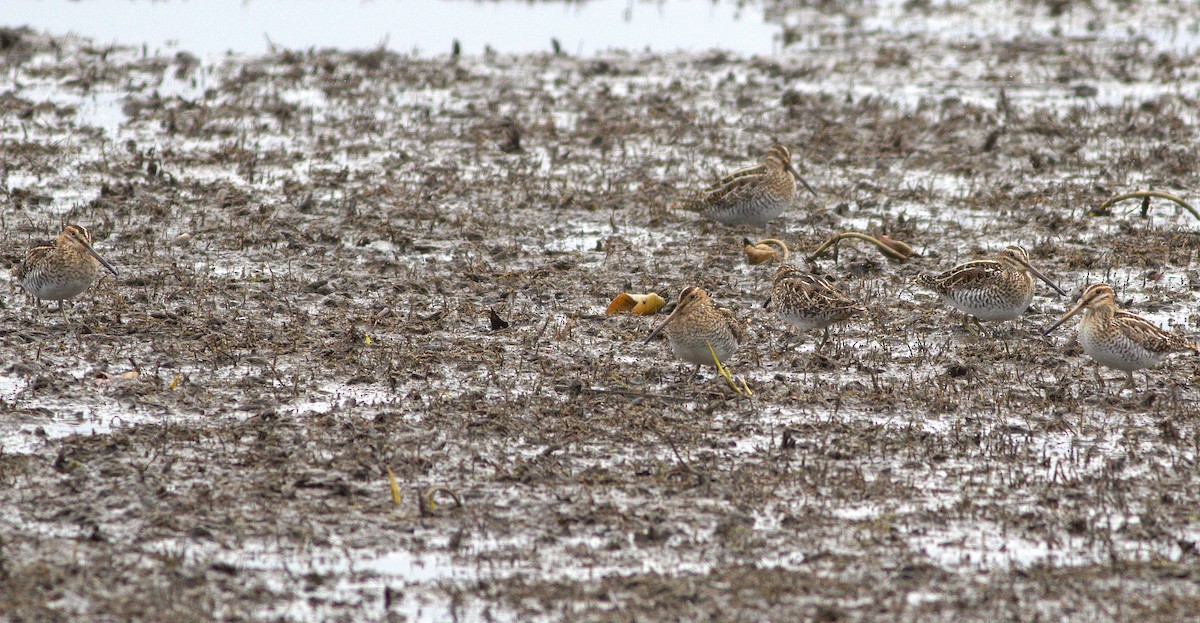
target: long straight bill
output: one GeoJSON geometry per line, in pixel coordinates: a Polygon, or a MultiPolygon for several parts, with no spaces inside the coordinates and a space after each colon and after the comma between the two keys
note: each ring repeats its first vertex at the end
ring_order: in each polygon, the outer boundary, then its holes
{"type": "Polygon", "coordinates": [[[89,254],[96,258],[101,264],[115,276],[117,275],[116,269],[105,259],[100,255],[89,245],[84,244],[85,247],[89,254]]]}
{"type": "Polygon", "coordinates": [[[811,186],[800,174],[794,166],[789,163],[787,166],[788,171],[798,179],[811,194],[815,197],[819,197],[818,193],[814,190],[811,186]]]}
{"type": "Polygon", "coordinates": [[[1081,300],[1076,306],[1067,312],[1043,332],[1043,336],[1047,335],[1060,326],[1069,319],[1081,311],[1084,307],[1084,301],[1081,300]]]}
{"type": "Polygon", "coordinates": [[[677,305],[670,315],[652,331],[644,341],[643,344],[647,344],[665,328],[670,323],[675,319],[681,308],[681,306],[677,305]]]}
{"type": "Polygon", "coordinates": [[[1069,295],[1040,271],[1027,262],[1022,262],[1023,265],[1033,274],[1052,288],[1062,296],[1066,296],[1069,295]]]}

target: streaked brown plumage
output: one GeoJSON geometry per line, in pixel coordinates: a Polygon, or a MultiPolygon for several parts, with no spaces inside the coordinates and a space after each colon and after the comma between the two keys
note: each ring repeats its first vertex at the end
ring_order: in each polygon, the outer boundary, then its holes
{"type": "Polygon", "coordinates": [[[748,224],[760,226],[777,217],[794,202],[797,190],[797,179],[816,197],[816,192],[799,173],[792,164],[791,151],[786,147],[778,144],[771,147],[759,164],[734,171],[695,197],[684,201],[684,207],[701,213],[704,217],[727,225],[748,224]]]}
{"type": "Polygon", "coordinates": [[[1133,371],[1155,366],[1171,353],[1188,350],[1197,351],[1197,346],[1187,341],[1181,334],[1165,331],[1143,317],[1118,308],[1112,288],[1106,284],[1090,285],[1076,305],[1045,330],[1044,334],[1048,334],[1082,310],[1085,314],[1078,326],[1078,340],[1085,352],[1101,365],[1126,372],[1127,382],[1123,388],[1132,388],[1134,384],[1133,371]]]}
{"type": "Polygon", "coordinates": [[[920,275],[915,278],[916,283],[937,293],[942,300],[977,320],[1009,320],[1020,316],[1030,305],[1034,291],[1034,284],[1031,274],[1039,278],[1060,294],[1067,295],[1063,290],[1030,264],[1025,250],[1018,246],[1009,246],[1000,252],[995,259],[979,260],[966,262],[936,276],[920,275]]]}
{"type": "Polygon", "coordinates": [[[778,315],[802,333],[815,329],[825,329],[822,345],[827,339],[830,325],[847,320],[867,310],[841,292],[825,278],[811,274],[793,265],[782,265],[776,270],[770,297],[764,306],[773,307],[778,315]]]}
{"type": "Polygon", "coordinates": [[[679,358],[696,366],[696,372],[701,365],[714,365],[713,354],[723,362],[733,355],[743,337],[744,325],[731,310],[717,307],[706,293],[698,287],[688,287],[681,292],[679,301],[672,313],[649,334],[644,343],[648,343],[660,332],[665,332],[672,349],[679,358]],[[708,351],[710,344],[713,352],[708,351]]]}
{"type": "Polygon", "coordinates": [[[67,225],[59,235],[53,245],[38,246],[28,251],[23,262],[12,272],[24,290],[36,299],[39,305],[42,300],[56,300],[60,302],[74,297],[85,291],[97,279],[100,265],[116,275],[116,269],[92,248],[90,233],[83,227],[76,225],[67,225]]]}

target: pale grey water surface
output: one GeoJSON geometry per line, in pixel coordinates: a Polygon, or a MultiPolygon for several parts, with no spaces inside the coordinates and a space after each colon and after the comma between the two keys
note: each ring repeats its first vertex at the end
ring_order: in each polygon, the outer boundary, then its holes
{"type": "Polygon", "coordinates": [[[551,50],[551,38],[557,39],[567,54],[591,54],[611,48],[661,51],[723,49],[748,54],[768,54],[778,45],[781,26],[765,23],[762,5],[694,0],[647,2],[632,0],[597,0],[580,3],[479,2],[464,0],[210,0],[202,1],[96,0],[85,2],[47,0],[36,2],[17,1],[0,3],[0,24],[59,33],[73,32],[101,43],[146,44],[151,51],[182,49],[205,57],[228,52],[261,53],[271,44],[291,49],[324,48],[361,49],[384,45],[391,50],[429,55],[448,53],[457,38],[466,54],[479,54],[488,46],[500,52],[520,53],[551,50]]]}
{"type": "Polygon", "coordinates": [[[1114,392],[1065,334],[1039,335],[1071,302],[1040,293],[1028,315],[979,339],[953,328],[959,319],[911,280],[1011,244],[1027,245],[1057,282],[1074,290],[1103,279],[1122,291],[1122,304],[1189,336],[1200,335],[1200,238],[1190,213],[1158,202],[1143,220],[1129,203],[1101,218],[1087,212],[1119,191],[1149,187],[1194,197],[1200,122],[1197,17],[1184,1],[1043,3],[1032,0],[851,0],[805,3],[603,0],[586,4],[400,0],[0,0],[0,25],[27,25],[51,35],[18,34],[0,89],[4,261],[72,217],[96,228],[99,249],[122,270],[75,305],[87,328],[70,329],[54,311],[39,325],[14,283],[0,290],[0,340],[8,357],[0,386],[0,611],[30,619],[185,620],[192,611],[230,620],[560,620],[669,619],[989,621],[1007,619],[1172,621],[1199,608],[1200,358],[1180,356],[1138,376],[1138,391],[1114,392]],[[871,311],[836,331],[826,350],[789,335],[762,302],[772,269],[740,260],[742,235],[785,237],[793,249],[813,248],[835,230],[885,231],[922,253],[903,265],[854,247],[820,264],[871,311]],[[642,345],[650,320],[603,315],[616,290],[673,292],[696,278],[751,324],[735,369],[756,395],[736,398],[719,383],[691,382],[663,344],[642,345]],[[712,229],[672,206],[674,199],[751,160],[775,137],[792,144],[821,197],[760,232],[712,229]],[[386,49],[394,54],[264,54],[271,47],[386,49]],[[430,509],[422,492],[443,486],[463,496],[458,508],[430,509]],[[548,56],[552,36],[579,59],[548,56]],[[394,504],[386,469],[395,473],[403,504],[394,504]],[[456,37],[466,58],[444,62],[456,37]],[[490,330],[489,307],[511,327],[490,330]],[[181,49],[205,59],[198,65],[173,57],[181,49]]]}

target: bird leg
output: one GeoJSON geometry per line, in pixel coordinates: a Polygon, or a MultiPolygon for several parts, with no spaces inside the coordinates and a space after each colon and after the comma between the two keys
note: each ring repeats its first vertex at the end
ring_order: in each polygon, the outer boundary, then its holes
{"type": "Polygon", "coordinates": [[[1122,386],[1122,390],[1126,389],[1135,390],[1135,382],[1134,375],[1132,371],[1127,371],[1127,379],[1126,383],[1122,386]]]}
{"type": "Polygon", "coordinates": [[[829,339],[830,333],[830,327],[826,326],[824,329],[822,338],[817,347],[816,352],[820,353],[823,349],[829,339]]]}
{"type": "Polygon", "coordinates": [[[74,324],[74,320],[68,310],[67,306],[67,302],[64,298],[64,300],[59,300],[58,305],[58,310],[62,316],[65,323],[69,326],[74,324]]]}
{"type": "Polygon", "coordinates": [[[972,315],[964,313],[963,316],[963,329],[976,337],[982,337],[983,328],[979,320],[972,315]]]}

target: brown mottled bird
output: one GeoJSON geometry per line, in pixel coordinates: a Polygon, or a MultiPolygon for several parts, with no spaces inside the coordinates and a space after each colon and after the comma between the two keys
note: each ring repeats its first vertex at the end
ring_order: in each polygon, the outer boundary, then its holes
{"type": "Polygon", "coordinates": [[[696,365],[693,377],[701,365],[714,365],[713,354],[723,362],[735,352],[743,336],[744,325],[731,310],[717,307],[706,293],[698,287],[687,287],[681,292],[678,303],[670,315],[648,335],[644,343],[648,343],[661,332],[665,332],[674,353],[684,361],[696,365]]]}
{"type": "Polygon", "coordinates": [[[936,276],[920,275],[915,278],[916,283],[932,290],[944,301],[976,320],[1010,320],[1022,315],[1031,303],[1034,290],[1034,283],[1031,274],[1042,280],[1061,295],[1065,296],[1066,292],[1030,264],[1026,251],[1018,246],[1009,246],[1000,252],[995,259],[978,260],[966,262],[936,276]]]}
{"type": "Polygon", "coordinates": [[[844,294],[823,277],[809,273],[793,265],[781,265],[776,271],[770,297],[764,306],[773,307],[778,315],[802,333],[815,329],[824,329],[821,346],[827,341],[830,325],[845,321],[858,314],[864,313],[866,309],[844,294]]]}
{"type": "Polygon", "coordinates": [[[777,217],[794,202],[797,190],[797,178],[816,197],[816,192],[800,175],[792,164],[791,151],[786,147],[778,144],[771,147],[759,164],[734,171],[695,197],[682,202],[685,208],[700,212],[704,217],[727,225],[748,224],[760,226],[777,217]]]}
{"type": "Polygon", "coordinates": [[[1078,325],[1078,340],[1084,351],[1101,365],[1126,372],[1128,380],[1122,389],[1134,388],[1134,371],[1157,365],[1171,353],[1189,350],[1200,352],[1195,344],[1189,343],[1182,335],[1163,330],[1141,316],[1118,309],[1113,289],[1108,284],[1095,284],[1086,289],[1078,303],[1043,332],[1048,334],[1082,310],[1085,315],[1078,325]]]}
{"type": "Polygon", "coordinates": [[[72,298],[87,290],[96,279],[101,265],[116,276],[117,270],[92,248],[90,233],[79,225],[67,225],[52,245],[38,246],[28,251],[23,262],[12,271],[24,290],[36,299],[40,314],[40,301],[45,300],[57,300],[62,311],[62,301],[72,298]]]}

